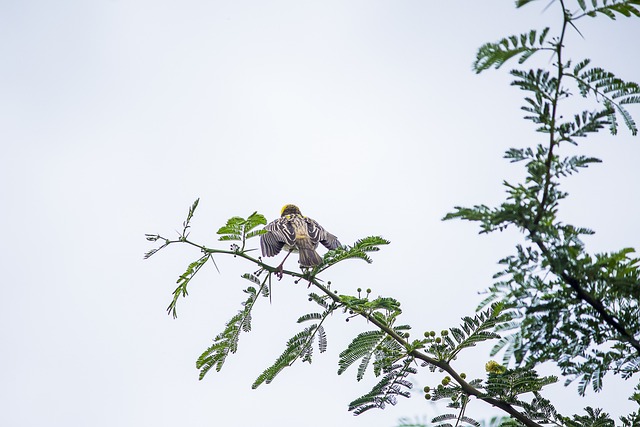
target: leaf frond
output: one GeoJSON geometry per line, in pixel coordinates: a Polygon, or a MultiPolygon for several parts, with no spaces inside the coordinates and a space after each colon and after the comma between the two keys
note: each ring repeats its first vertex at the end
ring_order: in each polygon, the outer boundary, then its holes
{"type": "MultiPolygon", "coordinates": [[[[249,287],[243,291],[249,296],[242,304],[242,309],[227,322],[223,331],[215,337],[213,344],[201,354],[196,363],[196,367],[200,370],[199,379],[202,380],[207,373],[214,367],[216,371],[220,371],[228,355],[237,352],[239,337],[241,332],[249,332],[251,329],[251,311],[262,289],[257,290],[253,287],[249,287]]],[[[260,286],[264,287],[264,283],[260,286]]]]}
{"type": "Polygon", "coordinates": [[[541,31],[532,30],[528,33],[524,33],[518,36],[512,36],[502,39],[497,42],[484,44],[479,49],[472,67],[475,72],[479,73],[493,67],[497,69],[499,68],[510,59],[521,55],[518,62],[521,64],[538,51],[545,49],[544,44],[550,28],[545,28],[541,31]]]}
{"type": "Polygon", "coordinates": [[[376,408],[384,409],[387,404],[396,405],[398,396],[409,397],[410,393],[407,390],[412,388],[412,384],[405,378],[410,374],[414,374],[418,371],[412,366],[413,358],[406,358],[403,362],[390,366],[386,371],[382,379],[374,386],[370,392],[353,401],[349,405],[349,411],[353,411],[354,415],[359,415],[371,409],[376,408]]]}

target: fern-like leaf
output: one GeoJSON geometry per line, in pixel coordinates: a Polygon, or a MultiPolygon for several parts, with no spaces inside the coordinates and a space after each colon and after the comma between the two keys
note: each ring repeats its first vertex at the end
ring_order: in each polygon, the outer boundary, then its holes
{"type": "Polygon", "coordinates": [[[167,308],[167,312],[173,315],[175,319],[177,316],[177,302],[180,296],[184,297],[188,296],[187,287],[191,280],[208,260],[211,256],[210,254],[206,254],[197,260],[189,264],[186,271],[178,278],[177,282],[178,286],[173,293],[173,299],[167,308]]]}
{"type": "Polygon", "coordinates": [[[199,203],[199,198],[194,201],[194,202],[189,209],[188,214],[186,219],[183,223],[183,230],[180,236],[180,240],[185,240],[188,236],[187,232],[190,227],[190,222],[192,218],[199,203]]]}
{"type": "Polygon", "coordinates": [[[367,253],[380,251],[380,246],[389,244],[389,241],[378,236],[370,236],[357,241],[351,246],[345,245],[329,251],[323,256],[323,263],[314,269],[313,274],[315,274],[326,269],[332,265],[347,259],[361,259],[371,264],[373,261],[367,253]]]}
{"type": "Polygon", "coordinates": [[[636,0],[622,0],[618,1],[614,0],[613,1],[607,0],[592,0],[592,8],[587,7],[583,0],[580,5],[583,12],[581,15],[577,15],[574,19],[578,19],[584,16],[595,17],[599,14],[605,15],[611,19],[615,20],[617,16],[616,13],[626,17],[637,16],[635,17],[640,17],[640,1],[636,0]],[[599,6],[599,1],[601,2],[599,6]]]}
{"type": "Polygon", "coordinates": [[[258,230],[253,230],[260,225],[266,225],[267,221],[263,215],[254,212],[246,219],[236,216],[229,219],[226,224],[216,232],[220,235],[219,240],[222,241],[242,241],[242,246],[241,250],[244,250],[244,245],[246,240],[260,235],[265,233],[266,231],[262,229],[258,230]]]}
{"type": "Polygon", "coordinates": [[[463,323],[460,328],[451,328],[450,331],[457,343],[449,354],[448,361],[452,360],[462,349],[474,346],[480,342],[501,337],[491,330],[500,324],[510,320],[510,316],[502,313],[503,305],[499,303],[495,303],[487,310],[478,314],[474,317],[463,317],[463,323]]]}
{"type": "Polygon", "coordinates": [[[318,313],[308,313],[298,318],[297,323],[302,323],[306,321],[313,320],[319,320],[323,318],[322,314],[318,313]]]}
{"type": "Polygon", "coordinates": [[[448,423],[443,423],[444,421],[448,421],[452,420],[456,421],[456,426],[461,426],[468,425],[476,427],[481,427],[482,425],[477,421],[469,417],[463,416],[456,414],[443,414],[433,418],[431,422],[437,425],[435,427],[453,426],[448,423]]]}
{"type": "Polygon", "coordinates": [[[310,354],[312,345],[318,325],[311,325],[295,335],[288,340],[285,351],[277,358],[273,365],[266,369],[253,383],[252,388],[255,389],[263,383],[269,384],[282,370],[291,365],[299,358],[311,362],[310,354]]]}
{"type": "Polygon", "coordinates": [[[498,373],[489,373],[486,382],[485,388],[487,395],[498,398],[506,402],[520,404],[524,403],[518,399],[517,396],[528,393],[534,393],[538,392],[545,386],[557,382],[557,377],[553,376],[540,377],[535,371],[529,369],[519,368],[517,369],[508,369],[504,372],[498,373]]]}
{"type": "Polygon", "coordinates": [[[327,338],[325,330],[323,326],[319,325],[317,330],[318,342],[318,346],[320,353],[324,353],[326,351],[327,347],[327,338]]]}
{"type": "Polygon", "coordinates": [[[377,330],[364,332],[356,336],[349,345],[339,356],[339,365],[338,374],[342,374],[345,370],[359,359],[363,359],[357,373],[357,380],[360,381],[363,377],[372,355],[378,346],[386,337],[384,332],[377,330]]]}
{"type": "MultiPolygon", "coordinates": [[[[199,378],[201,381],[211,368],[215,367],[216,371],[220,371],[228,355],[236,352],[241,331],[248,332],[251,330],[251,311],[262,289],[257,290],[253,287],[248,287],[244,292],[248,294],[247,299],[242,303],[243,308],[227,322],[224,331],[216,336],[212,345],[200,355],[196,363],[196,367],[200,370],[199,378]]],[[[265,286],[263,282],[262,286],[265,286]]]]}
{"type": "Polygon", "coordinates": [[[532,2],[537,0],[516,0],[515,4],[517,8],[523,7],[524,6],[532,2]]]}
{"type": "Polygon", "coordinates": [[[640,103],[640,85],[634,82],[627,82],[617,77],[612,73],[601,68],[596,67],[585,69],[589,62],[586,60],[580,63],[574,68],[573,73],[567,75],[575,80],[582,96],[585,97],[592,93],[597,97],[604,97],[605,110],[609,112],[608,122],[611,133],[616,135],[617,131],[616,112],[622,117],[625,124],[635,136],[637,133],[637,125],[631,116],[622,105],[640,103]]]}
{"type": "Polygon", "coordinates": [[[353,411],[355,415],[359,415],[371,409],[376,408],[384,409],[387,404],[394,405],[397,403],[397,396],[409,397],[410,393],[407,390],[412,388],[412,384],[405,378],[410,374],[414,374],[418,371],[412,367],[413,359],[408,357],[400,364],[396,364],[389,367],[385,372],[385,374],[378,384],[375,385],[370,392],[355,400],[349,404],[349,411],[353,411]]]}
{"type": "Polygon", "coordinates": [[[292,365],[296,360],[300,359],[304,362],[312,363],[313,345],[316,338],[318,338],[318,348],[321,353],[325,352],[327,347],[327,339],[323,324],[326,319],[337,307],[332,304],[322,313],[311,313],[303,315],[298,319],[298,323],[317,320],[320,321],[309,326],[288,340],[285,350],[270,367],[263,371],[253,383],[252,388],[255,389],[263,383],[269,384],[281,371],[287,367],[292,365]]]}
{"type": "Polygon", "coordinates": [[[487,43],[481,46],[476,55],[476,59],[473,64],[473,69],[477,74],[492,67],[499,68],[510,59],[519,55],[521,56],[518,62],[522,64],[531,56],[539,50],[548,49],[543,47],[549,28],[545,28],[539,34],[536,30],[532,30],[528,33],[524,33],[518,36],[511,36],[494,43],[487,43]]]}

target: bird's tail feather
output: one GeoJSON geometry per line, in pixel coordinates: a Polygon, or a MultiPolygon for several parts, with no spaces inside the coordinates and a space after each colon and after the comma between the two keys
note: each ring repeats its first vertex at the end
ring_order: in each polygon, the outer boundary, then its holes
{"type": "Polygon", "coordinates": [[[299,262],[301,267],[313,267],[318,265],[322,263],[322,259],[318,253],[314,249],[308,248],[300,248],[299,253],[299,262]]]}

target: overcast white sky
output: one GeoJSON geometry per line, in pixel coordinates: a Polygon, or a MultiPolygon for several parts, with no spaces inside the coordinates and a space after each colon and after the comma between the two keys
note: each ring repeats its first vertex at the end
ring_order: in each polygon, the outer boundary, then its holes
{"type": "MultiPolygon", "coordinates": [[[[272,305],[261,299],[254,315],[254,331],[241,337],[239,353],[229,359],[223,370],[198,382],[195,360],[239,308],[247,283],[238,276],[252,268],[232,259],[218,259],[221,275],[209,266],[191,285],[189,298],[181,301],[177,321],[164,314],[177,278],[199,253],[177,246],[144,262],[141,257],[150,247],[144,233],[175,234],[194,199],[202,198],[191,232],[194,240],[217,248],[215,232],[229,217],[260,211],[272,220],[284,203],[295,203],[346,243],[375,233],[393,241],[370,265],[354,261],[337,266],[325,276],[344,294],[361,287],[399,299],[416,334],[457,325],[460,317],[472,314],[501,257],[510,253],[516,233],[478,237],[475,225],[439,221],[453,206],[501,201],[501,179],[519,176],[519,168],[500,159],[505,149],[539,141],[519,110],[521,93],[508,85],[507,69],[476,76],[469,67],[480,44],[557,22],[556,5],[543,12],[544,2],[516,11],[511,1],[153,1],[131,0],[4,1],[0,3],[0,191],[3,234],[0,256],[4,305],[0,311],[0,424],[4,426],[138,426],[305,425],[393,426],[401,416],[431,417],[438,412],[422,398],[421,387],[441,381],[440,375],[418,375],[415,397],[386,410],[353,417],[346,404],[370,390],[374,377],[355,383],[355,370],[337,377],[337,355],[367,324],[334,316],[328,326],[329,350],[310,365],[298,363],[270,384],[251,391],[252,380],[280,354],[287,339],[296,332],[295,318],[315,308],[306,304],[306,288],[284,280],[274,287],[272,305]]],[[[572,196],[561,213],[566,220],[599,231],[588,243],[595,252],[639,245],[638,204],[640,142],[624,130],[616,139],[605,135],[585,141],[580,149],[605,161],[566,182],[572,196]]],[[[583,39],[571,34],[569,56],[587,55],[626,79],[640,81],[636,41],[640,39],[639,20],[582,22],[583,39]]],[[[582,401],[559,385],[550,391],[562,399],[558,409],[566,415],[586,405],[605,406],[618,416],[631,407],[625,402],[628,386],[606,382],[606,393],[582,401]]],[[[469,376],[482,376],[489,348],[469,349],[459,362],[469,376]]],[[[471,416],[497,414],[481,403],[470,408],[471,416]]]]}

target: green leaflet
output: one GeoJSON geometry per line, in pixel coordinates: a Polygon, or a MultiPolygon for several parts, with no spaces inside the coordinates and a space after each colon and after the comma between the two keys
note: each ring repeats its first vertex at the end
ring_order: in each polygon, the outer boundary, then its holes
{"type": "Polygon", "coordinates": [[[602,98],[602,102],[606,108],[602,111],[608,113],[608,117],[606,123],[601,120],[601,123],[609,125],[611,133],[615,135],[617,132],[617,126],[616,113],[620,115],[628,129],[635,135],[637,134],[637,126],[634,120],[623,105],[640,103],[640,85],[634,82],[628,82],[619,78],[614,74],[599,67],[594,67],[585,69],[590,62],[589,60],[582,60],[574,69],[572,73],[566,75],[573,79],[577,84],[580,94],[584,97],[591,95],[602,98]]]}
{"type": "Polygon", "coordinates": [[[359,382],[362,379],[372,357],[377,351],[381,351],[379,347],[386,338],[386,334],[381,331],[377,330],[373,331],[364,332],[355,337],[349,345],[339,356],[339,365],[338,374],[342,374],[347,368],[358,360],[362,359],[361,363],[358,369],[356,378],[359,382]]]}
{"type": "Polygon", "coordinates": [[[517,36],[511,36],[494,43],[487,43],[481,46],[478,51],[473,66],[474,72],[479,73],[492,67],[499,68],[510,59],[520,55],[518,63],[522,64],[531,56],[538,51],[551,48],[544,46],[545,40],[549,30],[548,26],[538,33],[536,30],[532,30],[528,33],[524,33],[517,36]]]}
{"type": "Polygon", "coordinates": [[[640,5],[640,1],[636,0],[623,0],[619,1],[613,0],[592,0],[591,5],[587,5],[586,0],[579,0],[578,2],[583,13],[574,17],[574,19],[578,19],[584,16],[595,17],[599,14],[605,15],[611,19],[615,20],[617,16],[616,13],[626,17],[634,16],[639,17],[640,15],[640,9],[637,7],[640,5]]]}
{"type": "Polygon", "coordinates": [[[236,216],[228,219],[226,224],[218,229],[217,234],[220,234],[219,241],[241,241],[242,243],[240,251],[244,251],[246,240],[260,235],[265,233],[266,231],[262,229],[258,230],[253,230],[258,226],[267,224],[266,218],[262,215],[255,212],[246,218],[236,216]]]}
{"type": "Polygon", "coordinates": [[[370,392],[353,401],[349,405],[349,411],[353,411],[354,415],[358,415],[371,409],[376,408],[384,409],[387,404],[394,405],[397,403],[397,396],[410,397],[408,390],[412,388],[412,383],[405,379],[410,374],[414,374],[418,371],[412,366],[413,358],[407,357],[400,363],[388,366],[384,371],[384,377],[374,386],[370,392]]]}
{"type": "Polygon", "coordinates": [[[251,312],[259,295],[267,296],[263,291],[266,287],[266,278],[261,284],[254,275],[246,274],[242,277],[254,283],[260,283],[260,287],[257,291],[255,287],[251,286],[243,291],[249,296],[242,304],[242,309],[226,323],[224,331],[216,336],[212,345],[203,352],[196,362],[196,367],[200,370],[199,379],[202,380],[207,373],[214,367],[216,371],[220,371],[228,355],[237,352],[239,337],[241,332],[249,332],[251,329],[251,323],[252,319],[251,312]]]}
{"type": "Polygon", "coordinates": [[[540,391],[545,386],[557,382],[557,377],[553,376],[540,377],[535,371],[528,369],[519,368],[515,369],[508,369],[503,373],[489,373],[484,387],[487,395],[511,403],[523,404],[517,397],[524,394],[540,391]]]}
{"type": "Polygon", "coordinates": [[[178,286],[173,293],[173,299],[167,308],[167,312],[173,315],[175,319],[177,316],[177,302],[180,296],[184,297],[188,296],[187,287],[191,280],[208,260],[211,258],[211,254],[206,254],[197,260],[189,264],[186,271],[178,278],[177,282],[178,286]]]}
{"type": "Polygon", "coordinates": [[[357,241],[351,246],[345,245],[329,251],[323,256],[323,263],[317,266],[312,270],[311,274],[316,275],[337,263],[349,259],[361,259],[370,264],[370,263],[374,262],[368,254],[370,252],[375,252],[380,250],[380,246],[389,244],[389,241],[379,236],[370,236],[357,241]]]}
{"type": "Polygon", "coordinates": [[[329,314],[331,314],[337,307],[331,304],[322,314],[318,313],[312,313],[301,316],[298,320],[298,323],[315,320],[319,320],[319,322],[307,327],[288,340],[284,351],[271,366],[262,372],[253,383],[252,388],[255,389],[263,383],[269,384],[281,371],[287,367],[292,365],[296,360],[300,359],[304,362],[312,363],[313,345],[315,340],[318,339],[318,348],[321,353],[326,351],[327,345],[326,335],[323,324],[329,314]]]}
{"type": "MultiPolygon", "coordinates": [[[[465,416],[461,417],[457,414],[444,414],[439,416],[434,417],[431,421],[433,423],[441,423],[445,421],[453,421],[456,425],[461,426],[468,426],[481,427],[482,425],[477,421],[469,417],[465,416]]],[[[438,426],[449,426],[453,427],[453,424],[438,424],[438,426]]]]}
{"type": "Polygon", "coordinates": [[[479,342],[501,338],[493,330],[500,325],[510,320],[510,316],[502,312],[503,308],[503,304],[499,303],[494,303],[491,307],[473,317],[463,317],[463,323],[458,327],[453,327],[448,330],[442,331],[438,337],[435,332],[426,334],[421,343],[427,353],[432,354],[436,359],[444,361],[448,363],[455,358],[460,351],[465,348],[474,346],[479,342]]]}

